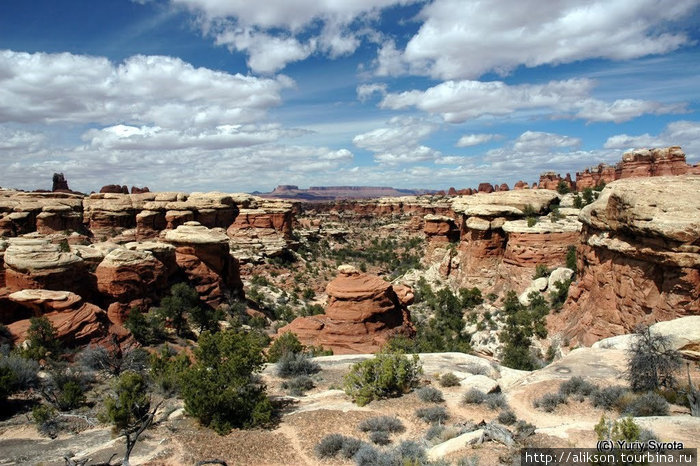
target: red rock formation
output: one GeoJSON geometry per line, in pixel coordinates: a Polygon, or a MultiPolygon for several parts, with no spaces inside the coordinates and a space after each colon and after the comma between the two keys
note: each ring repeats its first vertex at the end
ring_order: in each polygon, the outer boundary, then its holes
{"type": "Polygon", "coordinates": [[[494,192],[494,190],[493,186],[489,183],[480,183],[478,187],[478,192],[483,193],[490,193],[494,192]]]}
{"type": "Polygon", "coordinates": [[[574,185],[571,178],[571,174],[567,173],[565,178],[563,178],[558,174],[554,172],[545,172],[540,175],[540,179],[538,184],[538,188],[543,189],[557,190],[560,182],[564,182],[569,189],[573,189],[574,185]]]}
{"type": "Polygon", "coordinates": [[[517,190],[526,189],[529,187],[526,182],[525,182],[521,180],[517,182],[516,182],[514,186],[514,190],[517,190]]]}
{"type": "Polygon", "coordinates": [[[499,187],[499,191],[508,191],[510,190],[508,184],[506,183],[502,183],[499,187]]]}
{"type": "Polygon", "coordinates": [[[63,173],[54,173],[53,175],[52,192],[62,191],[66,191],[70,192],[70,189],[66,180],[63,173]]]}
{"type": "MultiPolygon", "coordinates": [[[[106,301],[112,303],[109,307],[108,314],[111,321],[118,324],[122,324],[130,308],[137,305],[141,307],[148,302],[143,298],[152,298],[154,302],[166,290],[168,273],[164,264],[149,251],[143,250],[139,251],[123,249],[115,249],[108,254],[96,269],[97,289],[106,297],[106,301]]],[[[171,245],[169,250],[174,260],[175,250],[171,245]]]]}
{"type": "Polygon", "coordinates": [[[430,241],[439,242],[441,243],[455,241],[459,238],[459,230],[456,225],[454,219],[446,216],[440,216],[429,214],[423,217],[424,222],[423,231],[430,241]]]}
{"type": "Polygon", "coordinates": [[[126,185],[121,186],[119,185],[106,185],[101,188],[99,192],[102,193],[125,194],[130,194],[126,185]]]}
{"type": "Polygon", "coordinates": [[[450,187],[446,195],[453,196],[457,195],[457,191],[454,187],[450,187]]]}
{"type": "MultiPolygon", "coordinates": [[[[36,290],[26,290],[12,293],[8,298],[18,306],[25,309],[36,317],[42,315],[48,318],[57,331],[58,337],[65,346],[72,347],[83,346],[91,343],[104,344],[110,344],[115,341],[123,345],[134,344],[128,333],[123,327],[111,325],[104,310],[92,304],[83,301],[81,297],[73,293],[62,291],[36,290]]],[[[8,328],[16,343],[24,341],[30,325],[29,318],[13,322],[8,328]]]]}
{"type": "MultiPolygon", "coordinates": [[[[291,331],[295,333],[305,345],[322,346],[327,349],[332,349],[335,354],[375,353],[394,335],[402,334],[408,336],[413,336],[415,331],[410,321],[409,313],[390,284],[376,276],[360,273],[350,266],[340,266],[338,277],[326,286],[329,300],[325,315],[298,318],[278,331],[278,335],[291,331]]],[[[408,293],[401,289],[404,300],[408,299],[408,293]]]]}
{"type": "Polygon", "coordinates": [[[576,190],[581,191],[587,188],[593,188],[602,184],[608,184],[616,179],[615,171],[615,167],[604,164],[600,164],[596,167],[588,168],[582,172],[576,172],[576,190]]]}
{"type": "Polygon", "coordinates": [[[584,225],[583,237],[577,251],[578,257],[579,279],[572,287],[562,312],[549,317],[550,328],[584,344],[590,344],[602,338],[630,332],[636,324],[668,320],[683,316],[700,314],[700,254],[696,251],[700,240],[697,193],[700,189],[700,178],[695,176],[668,176],[639,179],[624,179],[610,183],[595,203],[583,209],[580,217],[584,225]]]}
{"type": "Polygon", "coordinates": [[[131,189],[131,194],[141,194],[148,193],[151,191],[150,190],[147,186],[140,188],[141,187],[132,186],[131,189]]]}
{"type": "Polygon", "coordinates": [[[243,289],[237,260],[230,254],[228,238],[221,229],[209,229],[196,222],[188,222],[174,230],[167,230],[161,233],[161,240],[174,245],[177,265],[183,270],[189,281],[195,288],[203,300],[213,307],[217,307],[225,302],[227,292],[231,292],[235,295],[243,297],[243,289]]]}

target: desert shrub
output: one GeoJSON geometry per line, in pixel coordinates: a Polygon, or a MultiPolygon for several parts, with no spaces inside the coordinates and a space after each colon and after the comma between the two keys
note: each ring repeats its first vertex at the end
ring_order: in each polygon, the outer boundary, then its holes
{"type": "Polygon", "coordinates": [[[471,309],[476,306],[483,303],[483,298],[481,292],[477,287],[474,287],[470,289],[465,288],[461,288],[459,291],[460,302],[462,307],[467,309],[471,309]]]}
{"type": "Polygon", "coordinates": [[[421,401],[435,403],[439,403],[444,401],[444,398],[442,392],[434,387],[427,386],[421,388],[416,391],[418,397],[421,401]]]}
{"type": "Polygon", "coordinates": [[[628,442],[639,441],[642,430],[639,425],[638,426],[630,416],[623,419],[615,420],[609,420],[602,415],[601,418],[594,428],[595,433],[597,434],[598,440],[609,440],[618,441],[623,440],[628,442]]]}
{"type": "Polygon", "coordinates": [[[509,409],[501,411],[497,417],[498,422],[502,424],[508,425],[512,425],[513,424],[517,421],[517,416],[510,410],[509,409]]]}
{"type": "Polygon", "coordinates": [[[277,363],[277,374],[281,377],[285,378],[306,375],[306,376],[311,375],[320,371],[320,365],[309,358],[306,354],[300,353],[286,353],[281,357],[277,363]]]}
{"type": "Polygon", "coordinates": [[[406,459],[414,463],[408,463],[411,464],[420,464],[420,462],[424,462],[426,458],[426,454],[424,448],[417,443],[413,441],[408,440],[404,440],[396,447],[396,451],[402,460],[401,464],[405,464],[406,459]]]}
{"type": "Polygon", "coordinates": [[[566,267],[574,271],[575,275],[577,271],[577,266],[576,247],[572,245],[567,248],[566,263],[566,267]]]}
{"type": "Polygon", "coordinates": [[[282,383],[282,388],[289,390],[289,393],[294,396],[301,396],[307,391],[313,388],[314,384],[311,378],[305,375],[300,375],[282,383]]]}
{"type": "Polygon", "coordinates": [[[552,412],[561,404],[565,404],[567,401],[565,396],[559,393],[547,393],[533,402],[534,407],[542,410],[546,412],[552,412]]]}
{"type": "Polygon", "coordinates": [[[486,397],[485,393],[475,388],[470,388],[464,395],[462,399],[462,404],[481,404],[485,401],[486,397]]]}
{"type": "Polygon", "coordinates": [[[444,407],[440,406],[434,406],[432,407],[420,408],[416,410],[415,414],[419,418],[425,422],[430,423],[441,423],[445,421],[449,416],[446,411],[444,407]]]}
{"type": "Polygon", "coordinates": [[[12,382],[9,388],[12,392],[23,391],[31,388],[35,388],[39,386],[39,379],[38,375],[39,369],[39,365],[35,360],[23,358],[17,354],[11,353],[6,356],[0,356],[0,368],[6,368],[12,375],[12,382]]]}
{"type": "Polygon", "coordinates": [[[652,333],[648,326],[636,328],[637,336],[630,346],[628,352],[628,365],[627,374],[632,390],[636,392],[655,390],[662,388],[675,388],[676,384],[674,374],[681,366],[681,354],[672,347],[669,338],[657,333],[652,333]]]}
{"type": "Polygon", "coordinates": [[[376,416],[378,417],[367,418],[358,425],[359,430],[364,432],[385,431],[383,432],[398,433],[403,432],[405,428],[401,421],[397,418],[392,416],[376,416]]]}
{"type": "Polygon", "coordinates": [[[639,395],[635,400],[628,404],[623,413],[636,417],[657,416],[665,416],[669,415],[669,406],[667,401],[661,396],[653,392],[647,392],[647,393],[639,395]]]}
{"type": "Polygon", "coordinates": [[[344,380],[345,391],[358,405],[363,406],[373,400],[394,396],[398,396],[405,393],[418,384],[419,376],[422,372],[422,368],[418,356],[414,354],[411,359],[400,353],[377,353],[373,358],[354,364],[344,380]]]}
{"type": "Polygon", "coordinates": [[[300,353],[304,351],[304,347],[301,343],[296,335],[292,332],[285,332],[274,340],[268,351],[268,361],[273,363],[278,361],[283,356],[288,353],[300,353]]]}
{"type": "Polygon", "coordinates": [[[536,213],[534,207],[530,204],[526,204],[522,210],[524,216],[534,216],[536,213]]]}
{"type": "Polygon", "coordinates": [[[502,393],[490,393],[485,396],[484,404],[485,403],[487,407],[493,410],[500,409],[507,407],[507,403],[505,397],[502,393]]]}
{"type": "Polygon", "coordinates": [[[444,425],[440,424],[432,424],[428,429],[426,432],[425,436],[426,440],[431,440],[435,438],[439,438],[445,429],[444,425]]]}
{"type": "Polygon", "coordinates": [[[321,458],[331,458],[339,455],[345,458],[352,458],[365,443],[353,437],[347,437],[340,434],[331,434],[326,436],[315,446],[315,454],[321,458]]]}
{"type": "Polygon", "coordinates": [[[557,190],[558,193],[563,195],[571,192],[570,186],[569,185],[566,181],[562,180],[558,181],[557,190]]]}
{"type": "Polygon", "coordinates": [[[469,363],[463,366],[465,370],[471,374],[476,375],[480,375],[491,376],[491,372],[492,372],[491,368],[486,365],[474,363],[469,363]]]}
{"type": "Polygon", "coordinates": [[[162,311],[156,308],[151,309],[147,314],[136,308],[132,308],[124,322],[124,326],[129,330],[137,341],[144,345],[152,345],[157,344],[165,340],[166,336],[165,329],[165,322],[166,318],[162,311]]]}
{"type": "Polygon", "coordinates": [[[534,227],[537,223],[538,221],[536,217],[529,216],[528,218],[527,216],[527,226],[531,228],[532,227],[534,227]]]}
{"type": "Polygon", "coordinates": [[[369,438],[371,442],[377,445],[388,445],[391,441],[387,432],[381,431],[374,431],[369,434],[369,438]]]}
{"type": "Polygon", "coordinates": [[[546,265],[542,264],[538,264],[536,267],[534,277],[533,275],[533,280],[540,278],[547,277],[548,277],[551,272],[547,267],[546,265]]]}
{"type": "Polygon", "coordinates": [[[630,392],[630,390],[622,386],[612,386],[599,389],[591,393],[591,400],[594,406],[606,409],[612,409],[618,406],[621,398],[630,392]]]}
{"type": "Polygon", "coordinates": [[[45,359],[48,357],[54,358],[60,355],[61,349],[56,330],[47,317],[43,316],[39,317],[34,317],[30,318],[30,326],[27,332],[27,339],[29,343],[29,347],[25,350],[24,355],[34,360],[45,359]]]}
{"type": "Polygon", "coordinates": [[[206,331],[200,335],[199,345],[194,351],[195,363],[184,372],[182,382],[182,394],[187,412],[198,419],[203,425],[211,427],[219,433],[224,434],[236,427],[250,427],[267,423],[272,416],[272,407],[265,393],[265,388],[255,376],[262,369],[265,359],[261,349],[265,346],[256,333],[237,330],[228,330],[212,334],[206,331]]]}
{"type": "Polygon", "coordinates": [[[455,374],[451,373],[447,373],[445,374],[444,374],[440,377],[439,382],[442,387],[448,387],[457,386],[461,383],[459,379],[455,374]]]}
{"type": "Polygon", "coordinates": [[[546,337],[545,317],[548,313],[548,309],[541,295],[533,296],[529,306],[523,306],[519,301],[515,292],[509,290],[503,304],[503,310],[506,316],[504,329],[499,333],[499,339],[503,344],[501,362],[504,366],[522,370],[535,370],[539,365],[531,353],[532,336],[536,336],[540,338],[546,337]]]}
{"type": "Polygon", "coordinates": [[[85,369],[103,371],[115,376],[126,370],[138,372],[144,371],[148,366],[148,361],[149,357],[148,352],[141,348],[135,348],[122,353],[117,349],[111,351],[101,346],[96,346],[90,345],[80,352],[76,358],[76,362],[85,369]]]}
{"type": "Polygon", "coordinates": [[[550,292],[549,296],[550,298],[550,303],[553,308],[558,310],[562,308],[568,296],[568,291],[573,280],[570,279],[562,281],[556,281],[554,284],[554,290],[550,292]]]}
{"type": "Polygon", "coordinates": [[[52,368],[49,373],[41,388],[41,393],[45,400],[61,411],[67,411],[80,407],[85,401],[85,391],[87,387],[87,381],[80,372],[73,371],[63,367],[58,366],[52,368]]]}
{"type": "Polygon", "coordinates": [[[8,396],[14,393],[14,374],[9,368],[0,366],[0,403],[4,402],[8,396]]]}
{"type": "Polygon", "coordinates": [[[565,396],[574,395],[588,396],[595,392],[598,388],[595,384],[585,381],[582,377],[576,376],[560,384],[559,393],[565,396]]]}
{"type": "Polygon", "coordinates": [[[189,357],[183,352],[177,355],[166,343],[159,352],[151,354],[150,359],[150,376],[157,391],[166,396],[171,396],[180,393],[184,374],[191,364],[189,357]]]}

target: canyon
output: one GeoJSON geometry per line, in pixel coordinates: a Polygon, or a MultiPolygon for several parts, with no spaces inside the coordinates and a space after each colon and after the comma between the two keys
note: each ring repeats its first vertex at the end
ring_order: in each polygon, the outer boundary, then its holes
{"type": "MultiPolygon", "coordinates": [[[[564,306],[546,318],[550,332],[574,344],[590,345],[600,339],[631,331],[636,325],[700,314],[700,218],[698,166],[688,166],[679,147],[628,152],[614,170],[606,166],[576,174],[575,180],[546,172],[533,187],[484,186],[458,194],[403,196],[362,199],[337,199],[308,203],[243,194],[158,192],[114,186],[89,195],[71,192],[62,176],[55,192],[0,191],[0,319],[21,342],[30,316],[46,314],[58,323],[82,318],[86,324],[61,325],[60,339],[75,342],[115,340],[128,345],[130,341],[123,324],[129,312],[156,306],[174,282],[188,282],[208,307],[217,308],[235,299],[246,299],[244,290],[251,276],[270,274],[267,263],[290,261],[290,271],[281,266],[273,273],[289,279],[293,273],[313,266],[301,253],[309,244],[342,249],[349,235],[372,235],[378,224],[383,231],[425,241],[419,255],[423,270],[410,270],[386,283],[387,270],[377,267],[367,273],[350,268],[308,279],[314,302],[325,309],[325,314],[299,317],[285,323],[306,342],[339,352],[375,352],[394,332],[410,336],[414,330],[405,298],[421,278],[456,289],[476,287],[500,303],[507,291],[534,291],[532,278],[538,265],[552,270],[566,266],[568,255],[575,255],[575,273],[564,306]],[[576,206],[576,194],[555,191],[562,180],[575,190],[598,186],[601,194],[586,207],[576,206]]],[[[535,289],[552,291],[552,284],[535,289]]]]}

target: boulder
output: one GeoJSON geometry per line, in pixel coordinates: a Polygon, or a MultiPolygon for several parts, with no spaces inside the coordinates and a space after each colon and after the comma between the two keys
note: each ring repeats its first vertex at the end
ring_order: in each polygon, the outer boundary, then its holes
{"type": "Polygon", "coordinates": [[[547,289],[554,290],[556,282],[564,282],[570,279],[573,275],[573,270],[564,267],[560,267],[553,270],[550,274],[548,278],[548,282],[547,289]]]}
{"type": "Polygon", "coordinates": [[[518,298],[521,304],[528,306],[530,302],[529,294],[533,292],[542,292],[546,290],[548,285],[548,277],[541,277],[532,281],[531,283],[525,290],[518,298]]]}

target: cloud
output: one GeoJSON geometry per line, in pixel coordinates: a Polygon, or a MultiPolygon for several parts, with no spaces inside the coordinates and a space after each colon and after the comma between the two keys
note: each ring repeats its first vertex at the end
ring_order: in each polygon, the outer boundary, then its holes
{"type": "Polygon", "coordinates": [[[172,128],[208,127],[213,125],[250,123],[263,118],[268,109],[281,103],[280,91],[291,84],[290,78],[267,79],[198,68],[177,58],[162,56],[133,56],[116,65],[105,58],[70,54],[23,53],[5,50],[0,53],[0,122],[43,123],[113,124],[117,122],[135,125],[153,125],[172,128]]]}
{"type": "Polygon", "coordinates": [[[356,91],[358,99],[363,102],[367,100],[371,97],[376,93],[382,95],[386,95],[387,91],[387,85],[382,83],[383,84],[372,83],[374,84],[363,84],[357,87],[356,91]]]}
{"type": "Polygon", "coordinates": [[[387,127],[379,128],[353,137],[353,143],[358,147],[374,152],[374,159],[379,162],[388,164],[411,163],[435,159],[441,156],[440,152],[421,144],[420,141],[426,138],[436,130],[436,125],[422,120],[411,118],[394,117],[388,123],[387,127]]]}
{"type": "Polygon", "coordinates": [[[580,146],[581,140],[578,138],[546,132],[526,131],[519,136],[513,144],[513,149],[520,153],[536,153],[549,151],[555,148],[574,147],[580,146]]]}
{"type": "Polygon", "coordinates": [[[500,135],[496,134],[489,134],[483,133],[481,134],[468,134],[461,137],[456,144],[457,147],[469,147],[479,145],[500,137],[500,135]]]}
{"type": "Polygon", "coordinates": [[[688,160],[700,160],[700,122],[696,121],[688,121],[682,120],[669,123],[661,133],[655,136],[645,133],[640,135],[632,136],[625,134],[614,135],[608,138],[603,147],[609,149],[618,149],[629,150],[639,148],[652,148],[657,147],[680,146],[686,154],[688,160]]]}
{"type": "Polygon", "coordinates": [[[418,33],[409,40],[404,51],[399,53],[386,44],[379,50],[377,74],[382,75],[399,71],[423,74],[442,79],[476,78],[488,72],[506,74],[521,65],[533,67],[545,64],[559,64],[594,58],[621,60],[632,59],[648,55],[668,53],[692,42],[684,32],[673,28],[672,23],[692,16],[698,5],[697,0],[597,0],[586,2],[567,0],[544,2],[537,0],[502,0],[498,1],[454,0],[437,0],[425,6],[420,15],[423,22],[418,33]]]}
{"type": "Polygon", "coordinates": [[[443,82],[424,91],[414,90],[397,93],[388,93],[380,103],[380,108],[399,109],[414,107],[432,114],[439,114],[446,122],[457,123],[485,116],[497,116],[508,115],[518,111],[544,111],[555,117],[582,118],[590,122],[603,121],[623,122],[646,113],[659,114],[685,112],[685,104],[673,104],[669,105],[656,102],[626,99],[607,102],[590,97],[590,93],[594,86],[594,81],[589,79],[570,79],[561,81],[551,81],[545,84],[531,84],[509,85],[501,81],[479,81],[467,80],[443,82]]]}
{"type": "Polygon", "coordinates": [[[362,42],[362,35],[377,35],[372,30],[362,32],[363,26],[377,20],[382,10],[388,7],[413,3],[422,0],[372,0],[338,1],[301,0],[292,2],[285,0],[250,1],[246,0],[172,0],[173,4],[182,6],[199,15],[199,23],[204,34],[214,37],[216,43],[249,54],[248,65],[253,71],[261,73],[272,73],[284,68],[287,64],[304,59],[314,53],[320,53],[332,58],[353,54],[362,42]]]}

